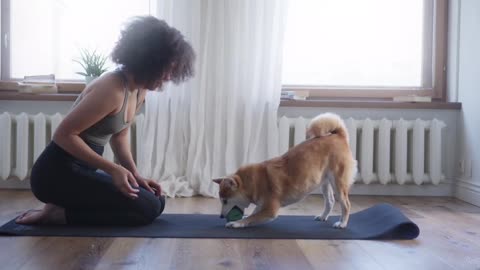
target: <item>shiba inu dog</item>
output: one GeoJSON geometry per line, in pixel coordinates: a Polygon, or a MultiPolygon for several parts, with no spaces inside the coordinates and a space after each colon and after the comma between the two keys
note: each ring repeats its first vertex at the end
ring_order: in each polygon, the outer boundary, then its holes
{"type": "Polygon", "coordinates": [[[227,216],[228,212],[235,206],[239,207],[242,211],[252,203],[257,206],[251,215],[242,219],[227,223],[225,227],[238,228],[252,226],[270,221],[276,218],[281,207],[300,201],[317,188],[321,187],[325,201],[323,213],[315,218],[315,220],[326,221],[330,214],[335,202],[335,196],[341,205],[341,219],[332,226],[336,228],[346,228],[350,213],[349,190],[355,178],[357,163],[354,159],[350,150],[347,130],[343,121],[339,116],[331,113],[324,113],[312,119],[307,130],[307,140],[291,148],[282,156],[261,162],[240,167],[234,174],[212,180],[219,185],[219,196],[222,203],[221,217],[227,216]]]}

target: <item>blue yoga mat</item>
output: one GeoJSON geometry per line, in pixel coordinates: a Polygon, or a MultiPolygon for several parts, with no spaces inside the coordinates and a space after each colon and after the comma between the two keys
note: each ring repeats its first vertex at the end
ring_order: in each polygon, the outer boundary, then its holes
{"type": "Polygon", "coordinates": [[[129,227],[113,226],[51,226],[41,226],[19,225],[13,220],[0,227],[0,235],[9,236],[53,236],[96,237],[132,237],[155,238],[231,238],[254,239],[390,239],[394,240],[403,239],[415,239],[419,234],[419,227],[410,220],[397,208],[389,204],[379,204],[351,215],[347,229],[336,229],[332,227],[333,223],[339,220],[338,216],[331,216],[327,222],[314,221],[312,216],[280,216],[272,222],[254,227],[238,229],[224,228],[225,220],[216,215],[190,214],[163,214],[151,224],[144,226],[129,227]]]}

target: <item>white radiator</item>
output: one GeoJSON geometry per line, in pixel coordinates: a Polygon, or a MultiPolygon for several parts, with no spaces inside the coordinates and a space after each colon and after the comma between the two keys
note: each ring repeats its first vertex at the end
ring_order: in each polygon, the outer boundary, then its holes
{"type": "MultiPolygon", "coordinates": [[[[363,119],[359,120],[350,118],[345,121],[349,133],[351,151],[358,162],[358,173],[355,181],[366,184],[375,183],[387,184],[392,183],[403,184],[407,183],[424,184],[439,184],[444,178],[442,167],[442,129],[446,126],[443,122],[436,119],[430,120],[422,120],[418,119],[413,121],[384,119],[380,120],[363,119]]],[[[280,143],[280,153],[286,152],[288,148],[306,139],[306,128],[310,120],[301,117],[297,118],[288,118],[284,116],[279,119],[280,143]]]]}
{"type": "MultiPolygon", "coordinates": [[[[23,113],[16,115],[5,112],[0,115],[0,179],[3,180],[14,178],[22,180],[29,178],[30,171],[33,164],[36,159],[51,140],[55,130],[63,118],[61,114],[48,115],[41,113],[34,115],[23,113]]],[[[143,115],[137,115],[133,124],[129,135],[131,140],[132,151],[135,159],[138,141],[142,137],[138,134],[142,128],[138,128],[143,122],[143,115]],[[130,136],[133,132],[134,136],[130,136]]],[[[107,144],[103,156],[111,161],[115,160],[113,154],[111,147],[107,144]]]]}
{"type": "MultiPolygon", "coordinates": [[[[350,144],[354,157],[358,160],[359,172],[356,177],[356,181],[367,184],[372,183],[380,183],[384,184],[395,183],[401,184],[414,183],[418,185],[427,183],[438,184],[445,178],[442,172],[442,129],[446,124],[435,119],[410,121],[402,120],[372,120],[368,119],[357,120],[349,118],[345,121],[350,135],[350,144]]],[[[63,118],[61,114],[49,115],[41,113],[34,115],[23,113],[17,115],[6,112],[0,115],[0,179],[4,180],[12,178],[23,180],[29,177],[31,166],[51,139],[53,133],[63,118]]],[[[280,117],[279,122],[279,152],[283,153],[290,147],[306,139],[306,127],[310,119],[280,117]]],[[[141,114],[136,117],[131,130],[131,142],[132,150],[135,160],[140,147],[141,133],[144,116],[141,114]]],[[[107,145],[103,156],[110,160],[114,159],[112,149],[107,145]]]]}

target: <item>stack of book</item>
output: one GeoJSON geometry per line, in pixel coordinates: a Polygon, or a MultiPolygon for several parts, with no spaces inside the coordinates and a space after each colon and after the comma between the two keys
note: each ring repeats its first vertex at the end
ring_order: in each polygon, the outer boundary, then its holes
{"type": "Polygon", "coordinates": [[[28,76],[24,76],[24,79],[20,82],[18,82],[18,91],[21,93],[30,93],[34,94],[45,93],[57,93],[58,89],[56,83],[54,73],[49,75],[42,75],[28,76]]]}
{"type": "Polygon", "coordinates": [[[307,91],[282,91],[281,94],[281,99],[284,100],[306,100],[309,95],[309,92],[307,91]]]}
{"type": "Polygon", "coordinates": [[[393,97],[393,101],[398,102],[410,102],[414,103],[419,102],[430,102],[432,101],[431,97],[427,96],[408,95],[406,96],[397,96],[393,97]]]}

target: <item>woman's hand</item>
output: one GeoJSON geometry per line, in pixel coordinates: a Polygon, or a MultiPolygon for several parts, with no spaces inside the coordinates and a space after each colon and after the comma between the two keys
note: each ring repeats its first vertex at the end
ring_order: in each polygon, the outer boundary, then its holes
{"type": "Polygon", "coordinates": [[[134,176],[138,184],[142,187],[156,195],[158,197],[162,196],[161,195],[161,186],[153,180],[145,178],[141,176],[137,173],[135,173],[134,176]]]}
{"type": "Polygon", "coordinates": [[[125,168],[117,164],[109,173],[111,174],[113,180],[113,184],[125,195],[133,199],[138,198],[137,192],[139,192],[139,185],[137,181],[131,172],[125,168]]]}

